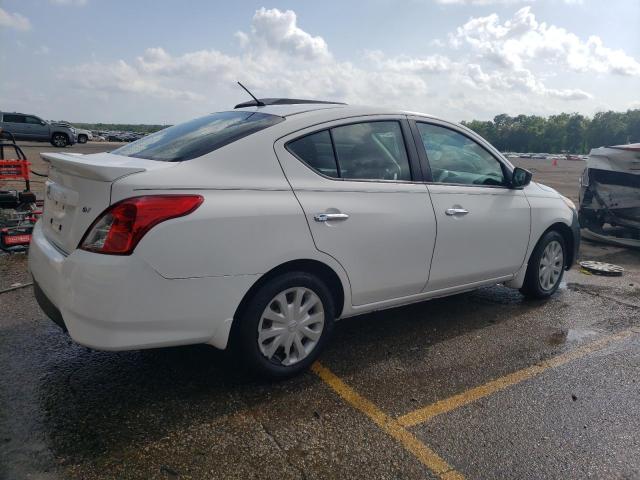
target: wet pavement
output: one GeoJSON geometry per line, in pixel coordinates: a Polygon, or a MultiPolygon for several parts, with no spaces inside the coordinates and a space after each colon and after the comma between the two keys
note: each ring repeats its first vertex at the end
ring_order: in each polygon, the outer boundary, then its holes
{"type": "MultiPolygon", "coordinates": [[[[315,371],[281,383],[261,382],[244,373],[226,353],[204,346],[115,353],[93,351],[75,344],[37,308],[30,285],[0,294],[0,480],[43,479],[278,479],[581,478],[640,478],[640,252],[584,242],[581,257],[620,264],[627,269],[623,277],[599,277],[571,270],[559,292],[549,301],[526,301],[518,292],[499,286],[338,322],[333,339],[315,371]]],[[[29,282],[25,255],[0,256],[0,291],[29,282]]],[[[575,185],[576,162],[566,162],[562,174],[551,165],[535,164],[568,196],[576,192],[562,190],[565,184],[575,185]]],[[[37,151],[52,148],[33,144],[26,149],[38,169],[37,151]]],[[[112,149],[111,145],[73,146],[74,151],[112,149]]]]}
{"type": "MultiPolygon", "coordinates": [[[[75,344],[37,309],[30,286],[0,295],[0,479],[132,478],[141,479],[260,478],[437,478],[432,468],[312,372],[275,384],[260,382],[237,368],[226,353],[203,346],[117,353],[92,351],[75,344]]],[[[487,383],[616,335],[628,334],[588,353],[417,424],[406,425],[406,430],[466,478],[640,478],[640,256],[637,252],[587,244],[582,256],[623,264],[628,270],[621,278],[595,277],[572,269],[559,293],[547,302],[525,301],[518,292],[500,286],[341,321],[321,363],[348,386],[394,420],[487,383]]],[[[28,280],[25,256],[0,257],[0,290],[28,280]]]]}

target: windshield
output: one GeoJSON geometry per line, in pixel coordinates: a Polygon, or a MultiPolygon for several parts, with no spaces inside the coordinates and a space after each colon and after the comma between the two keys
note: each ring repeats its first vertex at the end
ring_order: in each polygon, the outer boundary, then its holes
{"type": "Polygon", "coordinates": [[[255,112],[237,111],[210,114],[184,123],[167,128],[117,149],[111,152],[115,154],[152,160],[175,162],[188,160],[199,157],[256,132],[281,122],[285,119],[279,116],[255,112]]]}

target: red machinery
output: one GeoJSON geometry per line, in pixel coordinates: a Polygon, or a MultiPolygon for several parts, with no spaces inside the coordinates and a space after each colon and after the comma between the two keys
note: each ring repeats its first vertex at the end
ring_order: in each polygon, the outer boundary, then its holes
{"type": "Polygon", "coordinates": [[[34,225],[41,213],[42,202],[36,200],[35,194],[30,191],[30,164],[21,148],[16,143],[12,133],[0,131],[0,182],[10,180],[24,180],[24,190],[7,190],[0,188],[0,251],[11,252],[26,251],[29,245],[34,225]]]}

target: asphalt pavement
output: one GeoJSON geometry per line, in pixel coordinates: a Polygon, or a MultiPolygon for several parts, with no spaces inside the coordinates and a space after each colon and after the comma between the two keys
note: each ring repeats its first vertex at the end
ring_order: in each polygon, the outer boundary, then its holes
{"type": "MultiPolygon", "coordinates": [[[[623,277],[598,277],[571,269],[558,293],[548,301],[527,301],[516,291],[498,286],[338,322],[331,344],[311,371],[293,379],[276,383],[258,381],[236,365],[226,353],[204,346],[125,352],[97,352],[77,345],[38,309],[30,286],[0,293],[0,479],[278,479],[581,478],[640,479],[640,252],[585,242],[581,257],[618,263],[627,269],[623,277]]],[[[0,291],[29,282],[25,255],[0,256],[0,291]]]]}

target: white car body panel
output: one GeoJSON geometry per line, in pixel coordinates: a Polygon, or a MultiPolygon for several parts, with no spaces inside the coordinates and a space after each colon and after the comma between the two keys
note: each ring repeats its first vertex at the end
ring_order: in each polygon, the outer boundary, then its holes
{"type": "MultiPolygon", "coordinates": [[[[285,144],[290,140],[312,132],[344,124],[345,120],[317,124],[312,127],[281,138],[275,143],[275,149],[286,176],[303,209],[317,248],[335,258],[348,273],[354,307],[419,293],[427,282],[436,231],[435,220],[426,186],[421,183],[388,181],[382,182],[337,180],[324,177],[305,165],[285,148],[285,144]],[[314,216],[323,213],[344,213],[350,216],[345,220],[320,223],[315,221],[314,216]],[[379,275],[382,270],[386,275],[379,275]]],[[[379,115],[374,120],[400,120],[405,117],[379,115]]],[[[347,123],[372,120],[372,116],[348,118],[347,123]]]]}
{"type": "Polygon", "coordinates": [[[82,237],[95,218],[112,202],[111,191],[113,181],[125,176],[149,170],[162,170],[176,166],[176,164],[113,155],[106,153],[90,155],[53,154],[43,152],[42,157],[50,163],[49,177],[45,185],[44,213],[41,220],[45,234],[49,240],[66,253],[72,252],[78,245],[82,237]]]}
{"type": "MultiPolygon", "coordinates": [[[[119,350],[206,342],[225,349],[237,307],[254,284],[274,269],[293,261],[315,261],[328,267],[338,276],[344,295],[341,318],[503,282],[518,288],[522,283],[526,262],[542,233],[557,221],[571,226],[572,214],[557,192],[533,183],[521,190],[478,187],[458,187],[417,182],[332,180],[316,173],[287,151],[284,143],[303,134],[342,123],[388,118],[405,119],[407,112],[363,107],[305,104],[247,108],[243,109],[286,116],[286,120],[200,157],[180,163],[155,161],[110,154],[81,155],[43,154],[52,163],[44,214],[35,229],[28,263],[35,280],[52,304],[59,310],[72,337],[81,344],[100,349],[119,350]],[[205,202],[191,214],[155,225],[142,239],[131,256],[102,255],[77,249],[79,242],[98,215],[110,205],[127,198],[146,194],[200,194],[205,202]],[[314,214],[340,210],[351,215],[346,222],[315,223],[314,214]],[[457,204],[469,206],[470,214],[464,218],[445,218],[442,211],[457,204]]],[[[412,114],[408,117],[452,125],[432,117],[412,114]]],[[[486,145],[481,138],[460,126],[453,126],[486,145]]],[[[486,146],[508,166],[513,167],[491,146],[486,146]]]]}
{"type": "Polygon", "coordinates": [[[428,185],[438,224],[438,232],[429,282],[427,286],[428,291],[438,290],[481,281],[487,278],[495,278],[513,274],[519,270],[525,259],[530,235],[530,206],[523,191],[504,188],[446,185],[433,183],[428,185]],[[452,208],[462,208],[469,212],[462,216],[448,216],[445,211],[452,208]]]}
{"type": "Polygon", "coordinates": [[[172,280],[164,278],[136,253],[126,257],[99,255],[77,250],[67,256],[55,248],[43,234],[41,221],[34,229],[29,257],[29,265],[39,285],[53,304],[57,306],[73,339],[83,345],[104,350],[125,350],[197,343],[208,343],[219,348],[225,348],[236,306],[260,275],[242,275],[172,280]]]}

